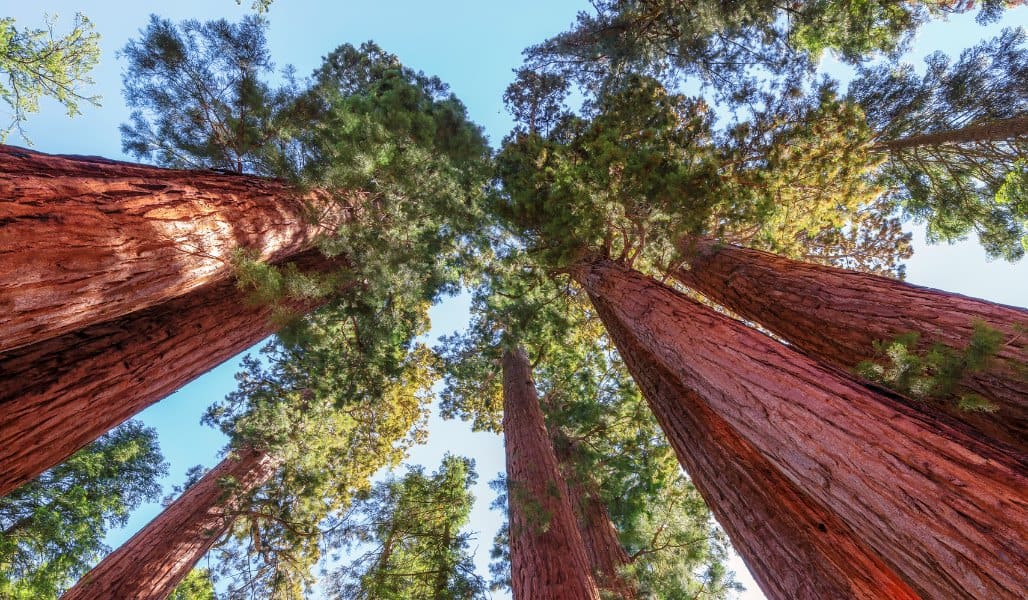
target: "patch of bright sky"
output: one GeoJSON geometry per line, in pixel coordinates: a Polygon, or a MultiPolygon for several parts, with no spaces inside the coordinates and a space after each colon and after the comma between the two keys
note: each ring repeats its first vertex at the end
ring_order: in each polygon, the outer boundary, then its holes
{"type": "MultiPolygon", "coordinates": [[[[467,106],[472,119],[483,126],[495,147],[512,125],[499,99],[521,60],[520,50],[566,28],[578,10],[588,9],[587,3],[525,0],[516,3],[461,0],[434,2],[399,0],[376,2],[321,2],[313,0],[278,0],[271,6],[269,41],[272,55],[279,66],[294,65],[301,76],[310,73],[327,53],[346,41],[355,45],[370,39],[399,56],[405,64],[445,80],[467,106]]],[[[103,95],[103,107],[83,106],[81,116],[69,120],[58,105],[44,101],[41,112],[31,117],[26,127],[36,149],[47,152],[122,157],[117,127],[129,117],[120,95],[122,63],[115,53],[147,23],[150,12],[172,20],[226,18],[236,20],[248,11],[229,0],[182,0],[175,2],[96,2],[89,5],[63,0],[14,3],[8,0],[1,12],[16,19],[19,26],[40,26],[43,13],[62,15],[57,31],[78,11],[86,13],[103,37],[101,62],[94,72],[94,91],[103,95]]],[[[183,481],[185,469],[196,464],[215,465],[226,439],[219,433],[198,424],[204,408],[233,389],[238,356],[138,416],[158,430],[163,451],[172,467],[165,488],[183,481]]],[[[925,246],[923,231],[916,231],[916,255],[908,263],[908,281],[1019,306],[1028,303],[1028,260],[1016,265],[989,260],[973,241],[947,246],[925,246]]],[[[494,495],[486,483],[504,468],[502,440],[497,435],[470,432],[466,424],[432,417],[429,443],[412,451],[411,461],[435,470],[445,451],[475,457],[479,476],[471,528],[478,530],[476,559],[482,574],[487,574],[488,550],[500,516],[487,508],[494,495]]],[[[936,49],[952,55],[980,40],[997,34],[1001,27],[1028,24],[1028,7],[1009,11],[1001,24],[981,28],[968,16],[926,26],[918,36],[908,60],[918,61],[936,49]]],[[[457,296],[433,308],[431,338],[463,328],[468,314],[468,296],[457,296]]],[[[107,543],[115,547],[160,512],[155,503],[136,510],[126,528],[110,533],[107,543]]],[[[744,598],[763,598],[740,561],[731,564],[748,588],[744,598]]]]}

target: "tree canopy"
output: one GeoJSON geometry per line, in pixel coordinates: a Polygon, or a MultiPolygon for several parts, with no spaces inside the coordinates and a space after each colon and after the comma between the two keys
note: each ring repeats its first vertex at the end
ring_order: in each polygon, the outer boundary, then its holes
{"type": "Polygon", "coordinates": [[[351,510],[344,515],[328,537],[333,548],[346,553],[345,564],[330,576],[333,597],[351,599],[386,599],[431,598],[442,600],[486,598],[484,580],[476,574],[469,547],[472,534],[465,530],[474,501],[469,489],[477,479],[473,460],[446,454],[437,472],[426,474],[423,467],[410,467],[402,478],[390,477],[362,495],[351,510]]]}
{"type": "Polygon", "coordinates": [[[38,111],[40,98],[50,98],[61,104],[70,116],[78,115],[80,102],[98,105],[100,98],[82,90],[94,83],[88,74],[99,61],[99,35],[87,17],[76,12],[70,31],[62,37],[56,35],[57,16],[46,17],[46,27],[35,29],[16,27],[14,18],[0,18],[0,99],[10,108],[11,122],[0,128],[0,143],[4,142],[11,131],[15,130],[27,140],[23,125],[29,114],[38,111]]]}

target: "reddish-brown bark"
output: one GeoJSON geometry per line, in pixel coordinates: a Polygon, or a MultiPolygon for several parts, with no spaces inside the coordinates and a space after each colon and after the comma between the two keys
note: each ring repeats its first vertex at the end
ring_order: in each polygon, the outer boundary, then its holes
{"type": "MultiPolygon", "coordinates": [[[[15,350],[0,355],[0,496],[63,460],[105,432],[219,364],[250,347],[277,330],[270,307],[251,305],[232,282],[224,282],[127,316],[15,350]]],[[[331,268],[337,265],[312,250],[294,261],[302,268],[316,270],[331,268]]]]}
{"type": "Polygon", "coordinates": [[[42,340],[152,306],[231,276],[233,254],[242,248],[265,261],[282,260],[310,248],[316,236],[351,211],[320,193],[301,197],[281,181],[204,171],[171,170],[97,158],[47,155],[9,146],[0,146],[0,281],[0,352],[42,340]],[[312,205],[329,214],[319,225],[310,225],[312,205]]]}
{"type": "Polygon", "coordinates": [[[625,579],[621,572],[633,562],[621,544],[607,508],[600,496],[594,480],[574,468],[574,442],[551,432],[550,436],[561,473],[565,480],[567,493],[575,516],[594,578],[599,588],[613,597],[628,600],[638,597],[636,588],[625,579]]]}
{"type": "Polygon", "coordinates": [[[1028,328],[1028,311],[863,273],[796,261],[768,253],[701,240],[683,247],[690,258],[691,269],[675,271],[674,278],[750,321],[756,322],[816,359],[852,371],[859,362],[873,358],[875,340],[892,340],[901,334],[913,331],[921,333],[922,349],[937,341],[960,349],[967,346],[976,319],[1002,332],[1006,340],[987,371],[966,374],[966,388],[993,401],[1000,410],[990,414],[962,410],[950,401],[915,402],[910,404],[928,413],[943,412],[999,440],[1015,445],[1022,452],[1028,451],[1028,379],[1024,370],[1028,362],[1028,328]]]}
{"type": "Polygon", "coordinates": [[[894,152],[918,147],[979,142],[990,142],[1010,140],[1020,137],[1028,137],[1028,115],[1006,119],[996,120],[973,124],[957,129],[909,136],[876,144],[872,149],[889,152],[894,152]]]}
{"type": "Polygon", "coordinates": [[[597,298],[651,355],[794,484],[833,513],[919,593],[932,598],[1017,598],[1028,588],[1028,572],[1019,567],[1028,559],[1028,498],[1028,467],[1024,460],[978,439],[970,428],[930,419],[894,398],[868,390],[838,370],[819,363],[734,320],[725,317],[654,280],[606,259],[581,265],[575,276],[592,297],[597,298]]]}
{"type": "Polygon", "coordinates": [[[505,440],[510,530],[511,575],[514,600],[599,600],[599,593],[592,577],[584,546],[547,431],[527,358],[521,349],[505,352],[503,358],[503,384],[504,396],[503,427],[505,440]]]}
{"type": "Polygon", "coordinates": [[[106,557],[62,596],[63,600],[131,599],[136,600],[165,600],[194,566],[232,524],[240,498],[269,480],[279,464],[278,460],[266,453],[254,450],[241,450],[234,456],[228,457],[191,487],[123,545],[106,557]],[[232,478],[235,483],[231,493],[222,483],[223,478],[232,478]]]}
{"type": "Polygon", "coordinates": [[[638,343],[598,297],[593,301],[624,362],[642,391],[682,465],[726,532],[765,595],[772,600],[834,600],[839,598],[913,600],[919,597],[834,514],[815,502],[788,479],[699,398],[681,383],[638,343]]]}

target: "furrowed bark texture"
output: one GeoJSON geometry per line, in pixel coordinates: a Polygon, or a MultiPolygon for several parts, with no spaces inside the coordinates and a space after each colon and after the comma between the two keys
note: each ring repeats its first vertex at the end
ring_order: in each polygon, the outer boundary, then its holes
{"type": "Polygon", "coordinates": [[[611,312],[655,358],[798,487],[835,514],[921,595],[933,598],[1018,598],[1028,586],[1028,572],[1020,567],[1028,560],[1028,475],[1026,461],[976,438],[969,428],[935,422],[892,397],[870,391],[836,369],[821,364],[736,321],[722,315],[653,280],[607,259],[581,265],[576,278],[592,296],[605,303],[611,312]]]}
{"type": "Polygon", "coordinates": [[[796,261],[757,250],[721,245],[705,240],[682,246],[689,257],[691,269],[674,271],[674,278],[748,320],[756,322],[812,357],[851,372],[859,362],[875,358],[873,345],[876,340],[891,341],[901,334],[913,331],[921,333],[922,350],[937,341],[956,348],[965,348],[973,334],[973,321],[980,320],[1003,333],[1005,341],[986,372],[966,374],[966,388],[993,401],[1000,409],[993,414],[961,410],[950,401],[910,402],[911,406],[930,414],[942,412],[998,440],[1014,445],[1022,454],[1028,451],[1028,329],[1028,311],[863,273],[796,261]]]}
{"type": "Polygon", "coordinates": [[[632,561],[621,544],[607,508],[599,494],[595,482],[586,475],[576,470],[573,465],[575,451],[571,440],[552,434],[550,436],[561,473],[565,480],[566,488],[584,545],[593,576],[599,588],[614,597],[629,600],[637,598],[637,590],[620,574],[632,561]]]}
{"type": "Polygon", "coordinates": [[[236,456],[225,459],[185,492],[134,536],[105,558],[62,596],[63,600],[131,599],[136,600],[165,600],[209,549],[231,526],[240,496],[264,484],[274,473],[280,461],[265,453],[253,450],[241,450],[236,456]],[[236,481],[236,491],[230,493],[218,480],[229,476],[236,481]]]}
{"type": "Polygon", "coordinates": [[[280,181],[250,176],[164,169],[97,158],[47,155],[9,146],[0,147],[0,352],[134,312],[231,277],[233,253],[243,248],[265,262],[285,259],[310,248],[316,236],[351,212],[320,193],[301,197],[280,181]],[[320,225],[310,225],[311,203],[328,213],[320,225]]]}
{"type": "Polygon", "coordinates": [[[547,431],[527,358],[522,350],[504,352],[503,360],[503,380],[504,398],[503,425],[506,453],[509,513],[512,590],[515,600],[599,600],[599,593],[592,577],[585,549],[547,431]]]}
{"type": "MultiPolygon", "coordinates": [[[[251,305],[232,282],[224,282],[133,314],[0,355],[0,495],[5,494],[63,460],[99,436],[209,370],[254,345],[280,328],[271,319],[272,307],[251,305]]],[[[336,264],[310,250],[294,262],[303,269],[324,270],[336,264]]],[[[301,308],[314,309],[313,303],[301,308]]]]}
{"type": "Polygon", "coordinates": [[[643,393],[680,461],[766,596],[772,600],[834,600],[842,598],[896,600],[914,600],[920,597],[836,516],[805,494],[668,370],[638,343],[600,297],[592,300],[625,363],[643,393]]]}
{"type": "Polygon", "coordinates": [[[1014,139],[1020,137],[1028,137],[1028,116],[1021,116],[1008,119],[998,120],[975,124],[958,129],[911,136],[875,144],[874,149],[892,152],[918,147],[979,142],[990,142],[1014,139]]]}

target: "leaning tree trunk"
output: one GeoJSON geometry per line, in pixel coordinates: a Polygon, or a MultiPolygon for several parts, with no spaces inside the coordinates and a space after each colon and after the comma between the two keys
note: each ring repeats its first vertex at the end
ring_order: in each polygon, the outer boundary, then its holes
{"type": "Polygon", "coordinates": [[[311,248],[315,237],[349,214],[352,210],[315,193],[301,197],[283,182],[251,176],[165,169],[90,157],[52,156],[9,146],[0,147],[0,352],[43,340],[96,323],[107,321],[166,301],[232,276],[234,259],[240,251],[263,261],[279,261],[311,248]],[[314,225],[312,215],[322,210],[324,218],[314,225]]]}
{"type": "MultiPolygon", "coordinates": [[[[232,282],[224,282],[139,312],[0,355],[0,497],[63,460],[110,429],[276,331],[280,327],[272,318],[272,307],[251,305],[232,282]]],[[[303,269],[322,270],[339,266],[311,250],[294,262],[303,269]]],[[[295,309],[314,309],[313,303],[295,309]]]]}
{"type": "Polygon", "coordinates": [[[890,341],[911,330],[921,334],[921,350],[936,342],[963,349],[972,337],[974,321],[980,321],[1004,333],[1005,341],[986,372],[968,373],[961,385],[994,402],[1000,409],[993,414],[961,410],[950,401],[914,402],[910,405],[929,413],[941,411],[994,438],[1015,445],[1021,453],[1028,450],[1028,326],[1028,310],[1006,306],[871,275],[827,266],[804,263],[760,251],[701,240],[682,244],[692,268],[675,270],[674,278],[744,318],[757,323],[818,360],[852,371],[859,362],[874,358],[874,341],[890,341]]]}
{"type": "Polygon", "coordinates": [[[209,549],[231,526],[241,498],[270,479],[280,463],[268,453],[247,449],[227,458],[186,491],[140,531],[99,563],[62,596],[63,600],[131,599],[136,600],[165,600],[209,549]],[[227,476],[235,481],[232,492],[228,492],[223,482],[227,476]]]}
{"type": "Polygon", "coordinates": [[[1028,560],[1028,504],[1023,491],[1028,488],[1028,467],[1024,460],[978,439],[968,428],[927,418],[895,398],[869,390],[836,369],[821,364],[736,321],[730,319],[653,280],[612,261],[602,260],[580,265],[575,278],[619,320],[662,367],[668,370],[793,483],[837,516],[865,543],[922,595],[934,598],[1019,598],[1028,587],[1028,572],[1020,567],[1028,560]]]}
{"type": "Polygon", "coordinates": [[[1028,116],[1020,116],[1013,118],[989,121],[970,125],[957,129],[917,135],[913,135],[893,140],[882,141],[873,146],[874,150],[893,152],[924,146],[934,146],[980,142],[993,142],[1009,140],[1020,138],[1028,138],[1028,116]]]}
{"type": "Polygon", "coordinates": [[[624,578],[623,571],[633,562],[620,542],[606,506],[599,494],[595,481],[587,475],[577,470],[574,465],[576,451],[573,442],[558,433],[551,433],[550,437],[560,472],[566,482],[566,488],[595,580],[600,589],[615,598],[630,600],[638,597],[636,587],[624,578]]]}
{"type": "Polygon", "coordinates": [[[844,598],[867,600],[915,600],[920,597],[836,516],[805,494],[699,398],[642,347],[599,297],[592,300],[628,369],[647,400],[685,471],[720,523],[765,595],[772,600],[834,600],[844,598]]]}
{"type": "Polygon", "coordinates": [[[503,358],[503,378],[504,400],[503,429],[505,438],[510,529],[511,580],[514,600],[599,600],[599,593],[591,574],[585,550],[547,432],[529,364],[523,350],[505,351],[503,358]]]}

